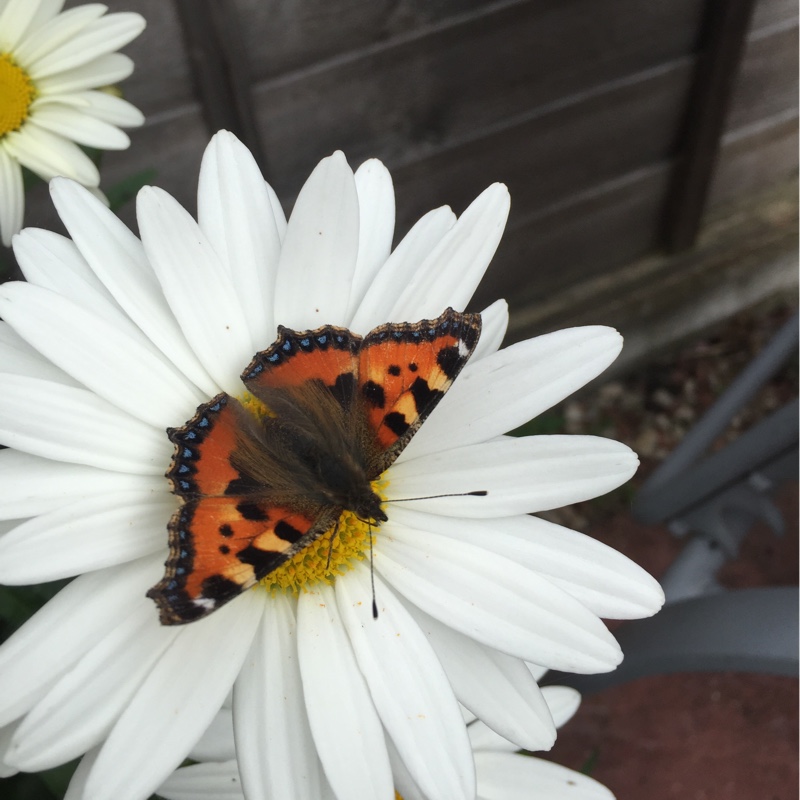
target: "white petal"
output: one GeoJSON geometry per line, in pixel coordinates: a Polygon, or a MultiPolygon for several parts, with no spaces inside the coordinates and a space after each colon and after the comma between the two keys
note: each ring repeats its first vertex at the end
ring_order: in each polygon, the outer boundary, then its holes
{"type": "Polygon", "coordinates": [[[215,252],[190,215],[167,193],[157,188],[145,187],[137,197],[137,214],[145,250],[158,278],[165,296],[188,342],[209,373],[224,390],[233,395],[241,394],[243,388],[239,375],[253,357],[255,349],[243,315],[243,311],[230,277],[223,268],[215,252]]]}
{"type": "Polygon", "coordinates": [[[337,797],[359,800],[390,800],[394,797],[390,767],[380,720],[373,704],[369,690],[360,672],[347,635],[342,625],[333,589],[319,584],[315,589],[300,594],[298,601],[298,649],[303,686],[311,731],[327,777],[337,797]]]}
{"type": "Polygon", "coordinates": [[[474,751],[483,750],[492,750],[502,752],[517,752],[520,748],[518,745],[502,737],[479,719],[476,719],[468,724],[468,734],[474,751]]]}
{"type": "Polygon", "coordinates": [[[43,94],[70,93],[114,84],[126,78],[133,72],[134,62],[127,56],[120,53],[113,53],[100,56],[87,63],[65,71],[40,79],[37,83],[38,90],[43,94]]]}
{"type": "Polygon", "coordinates": [[[538,518],[526,515],[494,520],[477,520],[439,516],[402,508],[392,512],[393,520],[412,528],[428,530],[460,542],[469,542],[480,547],[489,547],[495,552],[546,577],[548,581],[566,591],[599,617],[618,619],[633,619],[653,615],[663,605],[663,592],[658,582],[634,562],[612,548],[592,538],[538,518]]]}
{"type": "Polygon", "coordinates": [[[264,613],[249,654],[234,687],[234,720],[238,757],[242,779],[249,800],[267,800],[284,797],[294,800],[318,800],[321,781],[321,770],[308,721],[298,660],[296,623],[292,600],[280,593],[266,599],[264,613]]]}
{"type": "Polygon", "coordinates": [[[153,492],[168,488],[163,477],[141,476],[42,458],[12,449],[2,449],[0,453],[0,483],[4,490],[0,497],[0,519],[17,519],[46,513],[86,498],[128,490],[148,489],[153,492]]]}
{"type": "Polygon", "coordinates": [[[431,800],[475,796],[475,779],[471,750],[459,709],[446,675],[421,629],[387,586],[375,576],[375,596],[378,608],[378,619],[372,619],[372,593],[369,568],[360,563],[355,569],[337,580],[335,586],[337,604],[359,665],[384,726],[415,782],[431,800]]]}
{"type": "Polygon", "coordinates": [[[285,237],[287,227],[287,220],[279,199],[271,185],[265,182],[266,187],[274,217],[274,219],[281,243],[285,237]]]}
{"type": "Polygon", "coordinates": [[[382,526],[375,561],[376,568],[402,594],[425,612],[460,632],[502,652],[555,669],[584,673],[609,671],[622,660],[619,647],[598,618],[564,592],[529,570],[482,548],[466,543],[453,544],[451,539],[425,531],[413,530],[395,522],[394,518],[382,526]]]}
{"type": "Polygon", "coordinates": [[[64,0],[39,0],[38,4],[38,8],[33,17],[27,33],[29,34],[36,29],[46,24],[62,10],[64,4],[64,0]]]}
{"type": "Polygon", "coordinates": [[[120,623],[129,612],[132,602],[141,597],[160,567],[158,558],[147,558],[121,566],[81,575],[64,588],[0,647],[0,725],[4,725],[30,709],[40,696],[42,687],[47,686],[64,674],[92,647],[120,623]]]}
{"type": "Polygon", "coordinates": [[[73,98],[84,108],[85,112],[98,119],[115,126],[126,127],[140,127],[144,122],[144,116],[140,110],[127,101],[103,91],[96,91],[88,90],[71,95],[60,95],[55,99],[59,102],[68,103],[73,98]]]}
{"type": "Polygon", "coordinates": [[[386,261],[390,254],[395,222],[395,200],[393,186],[390,173],[378,159],[370,159],[362,164],[355,173],[355,182],[358,196],[359,216],[359,234],[358,255],[352,281],[352,287],[347,318],[351,319],[378,271],[386,261]]]}
{"type": "Polygon", "coordinates": [[[108,150],[126,149],[130,144],[130,138],[116,127],[70,107],[56,104],[47,104],[35,110],[35,120],[37,125],[53,133],[82,145],[108,150]]]}
{"type": "Polygon", "coordinates": [[[5,761],[6,755],[13,736],[20,722],[18,721],[5,726],[0,727],[0,779],[10,777],[19,771],[17,768],[12,766],[5,761]]]}
{"type": "Polygon", "coordinates": [[[139,240],[111,211],[84,189],[71,181],[55,180],[50,185],[52,197],[61,218],[89,265],[123,309],[156,346],[197,386],[210,398],[219,392],[219,386],[213,382],[189,346],[163,295],[161,288],[139,240]]]}
{"type": "Polygon", "coordinates": [[[275,289],[275,318],[278,323],[297,330],[304,330],[326,324],[347,325],[352,279],[357,259],[359,236],[359,210],[354,178],[343,154],[339,151],[322,160],[312,173],[298,195],[283,242],[275,289]]]}
{"type": "Polygon", "coordinates": [[[561,727],[569,721],[577,711],[580,705],[581,700],[581,696],[579,692],[571,687],[561,686],[548,686],[542,688],[542,693],[552,714],[553,720],[557,728],[561,727]]]}
{"type": "Polygon", "coordinates": [[[4,374],[2,378],[3,391],[0,395],[0,443],[35,455],[108,469],[139,474],[162,474],[170,462],[173,448],[166,435],[118,410],[91,392],[33,378],[4,374]]]}
{"type": "Polygon", "coordinates": [[[635,473],[638,463],[635,453],[623,444],[599,437],[550,435],[500,439],[436,453],[394,464],[389,470],[390,498],[431,498],[415,500],[409,507],[439,514],[480,518],[528,513],[554,508],[599,496],[621,485],[635,473]],[[430,496],[484,491],[486,495],[430,497],[430,496]]]}
{"type": "Polygon", "coordinates": [[[480,337],[469,363],[473,363],[499,350],[506,333],[509,321],[508,303],[501,298],[493,303],[481,312],[482,328],[480,337]]]}
{"type": "Polygon", "coordinates": [[[15,50],[14,55],[20,65],[27,69],[34,61],[70,39],[105,12],[106,7],[100,4],[88,4],[73,8],[53,17],[44,24],[35,28],[31,27],[23,42],[15,50]]]}
{"type": "Polygon", "coordinates": [[[29,62],[28,71],[34,81],[38,82],[44,78],[65,72],[84,65],[99,57],[110,53],[124,46],[138,36],[145,27],[145,20],[141,15],[131,12],[123,12],[110,14],[92,22],[58,46],[51,49],[45,54],[29,62]]]}
{"type": "Polygon", "coordinates": [[[9,0],[0,13],[0,51],[13,51],[15,47],[23,38],[25,34],[29,29],[38,7],[37,3],[30,0],[9,0]]]}
{"type": "Polygon", "coordinates": [[[541,691],[523,661],[488,647],[452,629],[413,606],[409,606],[409,610],[430,641],[460,702],[484,722],[518,747],[530,750],[548,750],[555,742],[556,729],[541,691]]]}
{"type": "Polygon", "coordinates": [[[126,707],[157,660],[182,632],[182,628],[160,626],[154,604],[142,594],[135,599],[132,612],[122,619],[64,675],[47,695],[28,713],[13,740],[8,758],[27,771],[41,771],[74,759],[102,741],[126,707]]]}
{"type": "Polygon", "coordinates": [[[233,283],[256,350],[266,349],[276,338],[276,325],[273,315],[274,285],[280,251],[280,241],[267,188],[257,164],[248,149],[231,133],[221,130],[212,139],[204,154],[200,172],[198,195],[198,223],[219,257],[233,283]]]}
{"type": "Polygon", "coordinates": [[[597,326],[562,330],[517,343],[484,358],[470,361],[440,403],[401,455],[406,460],[425,454],[487,440],[520,426],[565,398],[602,372],[618,355],[622,346],[622,338],[614,329],[597,326]]]}
{"type": "MultiPolygon", "coordinates": [[[[175,771],[157,790],[158,796],[170,800],[244,800],[245,796],[241,787],[236,760],[231,761],[194,764],[175,771]]],[[[248,793],[248,800],[252,796],[248,793]]]]}
{"type": "Polygon", "coordinates": [[[0,314],[25,340],[72,377],[121,410],[161,430],[180,424],[190,417],[203,398],[173,366],[166,363],[142,335],[131,336],[129,331],[91,313],[72,301],[49,290],[21,282],[0,286],[0,314]]]}
{"type": "Polygon", "coordinates": [[[24,212],[24,191],[21,168],[19,162],[8,153],[4,147],[0,145],[0,236],[5,247],[10,246],[12,238],[20,229],[22,225],[24,212]]]}
{"type": "Polygon", "coordinates": [[[99,173],[94,163],[76,144],[40,127],[31,119],[19,130],[6,134],[4,145],[8,153],[17,159],[24,166],[46,180],[59,176],[71,178],[87,186],[97,186],[99,182],[99,173]]]}
{"type": "Polygon", "coordinates": [[[234,740],[233,718],[231,709],[223,706],[197,743],[190,752],[188,757],[195,761],[229,761],[236,758],[236,750],[234,740]]]}
{"type": "Polygon", "coordinates": [[[166,526],[178,503],[165,488],[156,494],[150,491],[129,491],[102,495],[73,503],[23,523],[0,538],[0,582],[10,585],[24,585],[50,581],[122,563],[162,550],[167,544],[166,526]]]}
{"type": "Polygon", "coordinates": [[[67,791],[64,796],[63,800],[83,800],[86,781],[99,753],[99,748],[93,748],[84,755],[81,759],[70,780],[67,791]]]}
{"type": "Polygon", "coordinates": [[[448,306],[460,311],[465,308],[483,276],[496,250],[503,232],[508,214],[510,202],[507,188],[502,184],[493,184],[474,200],[402,289],[389,314],[390,320],[413,320],[438,317],[448,306]]]}
{"type": "Polygon", "coordinates": [[[517,754],[490,752],[477,752],[475,757],[478,774],[478,796],[484,800],[529,800],[533,795],[550,800],[614,800],[613,793],[593,779],[554,763],[517,754]]]}
{"type": "Polygon", "coordinates": [[[255,591],[247,592],[209,616],[184,627],[180,635],[158,660],[119,719],[105,742],[86,782],[85,797],[89,800],[113,797],[117,800],[139,800],[155,791],[181,762],[208,726],[219,709],[235,678],[248,651],[262,610],[263,596],[255,591]]]}
{"type": "Polygon", "coordinates": [[[350,324],[352,330],[365,334],[375,327],[389,321],[418,321],[418,317],[411,319],[392,319],[390,315],[398,295],[406,284],[421,268],[430,254],[456,222],[456,216],[449,207],[441,207],[427,213],[416,223],[391,254],[372,281],[350,324]]]}
{"type": "Polygon", "coordinates": [[[59,383],[70,386],[80,386],[80,384],[54,365],[35,350],[17,334],[11,326],[4,322],[0,322],[0,372],[42,379],[59,383]]]}

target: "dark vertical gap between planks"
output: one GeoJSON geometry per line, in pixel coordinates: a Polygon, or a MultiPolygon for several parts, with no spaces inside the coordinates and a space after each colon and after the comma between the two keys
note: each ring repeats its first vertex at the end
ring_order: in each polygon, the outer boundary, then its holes
{"type": "Polygon", "coordinates": [[[237,12],[234,5],[223,0],[173,0],[185,39],[192,75],[206,124],[211,134],[223,128],[233,132],[250,150],[264,174],[266,167],[266,159],[253,112],[251,89],[251,78],[243,41],[238,26],[237,12]]]}
{"type": "Polygon", "coordinates": [[[674,253],[688,249],[694,244],[701,224],[725,121],[745,44],[755,0],[707,0],[699,54],[682,128],[681,145],[666,200],[662,241],[668,251],[674,253]]]}

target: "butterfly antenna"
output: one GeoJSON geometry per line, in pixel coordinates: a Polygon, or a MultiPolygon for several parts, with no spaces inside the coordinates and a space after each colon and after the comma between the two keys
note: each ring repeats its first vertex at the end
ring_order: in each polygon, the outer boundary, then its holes
{"type": "Polygon", "coordinates": [[[452,493],[429,496],[425,496],[409,498],[395,498],[385,501],[386,503],[407,502],[417,500],[434,499],[446,497],[478,496],[488,496],[488,490],[476,490],[474,491],[459,493],[452,493]]]}
{"type": "Polygon", "coordinates": [[[368,526],[369,538],[370,562],[370,574],[372,598],[372,613],[373,619],[378,620],[378,610],[376,600],[374,574],[373,538],[371,525],[368,526]]]}
{"type": "Polygon", "coordinates": [[[329,542],[329,547],[328,551],[326,567],[327,572],[329,570],[332,558],[332,553],[334,541],[338,533],[341,518],[338,518],[334,530],[329,542]]]}

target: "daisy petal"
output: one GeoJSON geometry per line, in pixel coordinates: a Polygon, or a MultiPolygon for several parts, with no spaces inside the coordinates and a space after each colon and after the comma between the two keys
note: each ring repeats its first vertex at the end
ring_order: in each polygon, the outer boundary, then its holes
{"type": "Polygon", "coordinates": [[[163,477],[140,476],[41,458],[17,450],[3,449],[0,453],[0,483],[4,490],[0,498],[0,519],[18,519],[50,512],[70,503],[90,497],[127,490],[148,489],[154,493],[167,488],[163,477]]]}
{"type": "Polygon", "coordinates": [[[108,150],[125,149],[130,145],[130,139],[126,134],[116,127],[65,105],[48,104],[36,109],[35,121],[38,126],[82,145],[108,150]]]}
{"type": "Polygon", "coordinates": [[[76,502],[23,523],[0,538],[0,582],[9,585],[23,585],[51,581],[126,562],[163,549],[167,540],[166,524],[177,506],[176,500],[165,488],[156,495],[149,491],[129,491],[105,494],[76,502]]]}
{"type": "Polygon", "coordinates": [[[429,418],[401,455],[402,460],[449,449],[456,443],[460,446],[484,441],[516,428],[562,400],[602,372],[618,355],[622,346],[622,338],[614,329],[598,326],[562,330],[515,344],[479,360],[471,360],[429,418]]]}
{"type": "Polygon", "coordinates": [[[213,382],[188,344],[166,301],[139,239],[107,208],[87,191],[71,181],[55,180],[50,185],[51,195],[61,218],[90,267],[131,319],[169,360],[209,397],[216,395],[220,387],[213,382]]]}
{"type": "Polygon", "coordinates": [[[137,212],[143,244],[161,285],[164,294],[190,345],[215,381],[231,395],[241,394],[243,387],[239,375],[253,357],[255,349],[243,315],[243,311],[230,277],[226,273],[213,249],[191,216],[167,193],[157,188],[146,187],[138,193],[137,212]],[[180,263],[191,267],[191,279],[187,280],[182,270],[176,268],[180,263]]]}
{"type": "Polygon", "coordinates": [[[11,157],[4,147],[0,146],[0,235],[3,245],[7,247],[11,245],[12,237],[20,230],[23,221],[24,205],[24,192],[22,174],[20,164],[15,158],[11,157]]]}
{"type": "Polygon", "coordinates": [[[186,420],[203,400],[203,396],[192,387],[175,368],[165,362],[144,337],[130,334],[55,292],[22,282],[11,282],[0,287],[0,314],[25,340],[68,374],[106,400],[132,416],[161,430],[186,420]]]}
{"type": "MultiPolygon", "coordinates": [[[[170,800],[245,800],[245,796],[241,787],[236,759],[231,761],[194,764],[175,771],[158,789],[158,796],[170,800]]],[[[248,792],[248,800],[251,796],[248,792]]]]}
{"type": "Polygon", "coordinates": [[[84,800],[84,793],[86,781],[99,753],[99,746],[87,752],[80,761],[71,778],[63,800],[84,800]]]}
{"type": "Polygon", "coordinates": [[[58,47],[78,33],[93,21],[102,16],[107,8],[100,4],[86,4],[68,10],[52,18],[41,26],[31,26],[30,32],[15,50],[15,58],[22,67],[28,69],[30,65],[53,49],[58,47]]]}
{"type": "Polygon", "coordinates": [[[86,783],[86,798],[114,797],[118,800],[136,800],[150,795],[182,761],[216,714],[231,687],[246,656],[262,611],[263,597],[257,592],[244,592],[236,601],[220,608],[212,615],[184,627],[179,636],[157,661],[120,717],[103,745],[86,783]]]}
{"type": "Polygon", "coordinates": [[[64,0],[39,0],[38,4],[38,8],[33,18],[29,27],[29,32],[37,28],[46,24],[62,10],[64,4],[64,0]]]}
{"type": "Polygon", "coordinates": [[[516,752],[520,749],[519,746],[501,736],[489,727],[479,719],[475,719],[469,723],[467,728],[470,741],[474,751],[483,750],[491,750],[503,752],[516,752]]]}
{"type": "Polygon", "coordinates": [[[119,53],[110,53],[98,57],[89,62],[66,71],[42,78],[37,83],[37,87],[42,94],[70,93],[118,83],[131,75],[134,68],[134,63],[129,57],[119,53]]]}
{"type": "Polygon", "coordinates": [[[152,427],[130,417],[89,391],[33,378],[4,374],[2,378],[4,390],[0,395],[0,442],[23,451],[48,458],[136,474],[161,475],[170,461],[173,448],[167,437],[152,427]]]}
{"type": "Polygon", "coordinates": [[[484,800],[530,800],[532,792],[549,800],[614,800],[613,794],[605,787],[593,779],[555,763],[518,754],[490,752],[476,752],[475,757],[478,774],[478,796],[484,800]]]}
{"type": "Polygon", "coordinates": [[[80,384],[54,365],[35,350],[17,334],[11,326],[4,322],[0,322],[0,372],[43,379],[70,386],[80,386],[80,384]]]}
{"type": "Polygon", "coordinates": [[[0,727],[0,779],[10,777],[20,771],[6,762],[5,758],[13,736],[20,722],[18,721],[5,726],[0,727]]]}
{"type": "Polygon", "coordinates": [[[50,47],[46,53],[28,63],[28,71],[34,82],[81,66],[101,56],[109,54],[119,49],[137,37],[145,27],[145,19],[134,11],[110,14],[95,20],[81,30],[75,32],[61,44],[55,47],[50,47]]]}
{"type": "Polygon", "coordinates": [[[281,251],[275,288],[275,313],[278,322],[296,330],[315,328],[324,324],[347,325],[352,279],[356,264],[359,240],[359,206],[353,174],[343,154],[338,151],[331,156],[322,160],[312,173],[299,193],[290,219],[281,251]]]}
{"type": "Polygon", "coordinates": [[[452,539],[422,530],[412,530],[393,521],[382,525],[380,546],[375,557],[375,568],[412,603],[444,624],[502,652],[555,669],[581,673],[605,672],[613,669],[621,660],[620,648],[599,619],[567,594],[526,568],[484,549],[464,542],[454,546],[452,539]]]}
{"type": "Polygon", "coordinates": [[[49,692],[26,716],[16,734],[9,752],[9,759],[27,772],[48,769],[78,757],[101,742],[129,703],[155,662],[183,631],[179,628],[158,625],[153,603],[142,595],[135,600],[134,610],[83,656],[77,664],[61,678],[49,692]]]}
{"type": "Polygon", "coordinates": [[[354,272],[347,319],[350,320],[363,299],[375,276],[390,255],[395,221],[395,198],[391,176],[385,166],[378,159],[370,159],[362,164],[355,173],[355,182],[358,196],[359,216],[359,234],[358,255],[354,272]]]}
{"type": "Polygon", "coordinates": [[[6,134],[4,144],[7,152],[22,164],[45,180],[60,176],[71,178],[86,186],[97,186],[99,182],[99,173],[96,166],[86,154],[74,143],[35,124],[35,120],[28,120],[22,129],[6,134]]]}
{"type": "Polygon", "coordinates": [[[449,537],[459,543],[468,542],[480,547],[490,542],[492,551],[546,577],[548,581],[564,590],[598,616],[607,619],[633,619],[650,616],[663,606],[664,596],[659,583],[640,567],[622,554],[595,539],[533,516],[526,515],[506,518],[500,522],[448,517],[400,508],[393,511],[393,520],[410,528],[425,530],[449,537]]]}
{"type": "Polygon", "coordinates": [[[233,714],[231,710],[224,705],[220,710],[195,746],[190,750],[188,758],[195,761],[228,761],[236,758],[236,749],[234,741],[233,714]]]}
{"type": "Polygon", "coordinates": [[[265,184],[269,198],[276,226],[281,243],[285,237],[287,226],[287,220],[279,199],[274,190],[269,183],[265,182],[265,184]]]}
{"type": "Polygon", "coordinates": [[[414,500],[412,508],[438,514],[483,518],[530,513],[562,506],[599,496],[621,485],[635,473],[638,463],[635,453],[623,444],[598,437],[585,436],[546,435],[514,439],[509,437],[431,454],[392,465],[389,475],[391,492],[389,498],[430,498],[414,500]],[[430,496],[485,491],[485,496],[430,497],[430,496]]]}
{"type": "Polygon", "coordinates": [[[476,198],[406,283],[396,300],[388,316],[390,320],[416,320],[422,318],[435,318],[449,306],[460,312],[465,308],[483,276],[496,250],[505,227],[510,202],[507,188],[502,184],[493,184],[476,198]]]}
{"type": "Polygon", "coordinates": [[[0,725],[6,724],[27,711],[40,699],[43,687],[48,687],[109,632],[130,614],[131,604],[142,595],[142,588],[161,568],[158,559],[146,558],[122,566],[85,574],[72,581],[6,641],[0,648],[0,725]]]}
{"type": "Polygon", "coordinates": [[[368,798],[376,800],[390,800],[394,797],[391,772],[382,726],[340,618],[333,589],[320,583],[315,589],[300,594],[298,601],[298,649],[300,668],[312,735],[327,778],[337,797],[368,798]]]}
{"type": "Polygon", "coordinates": [[[481,335],[468,365],[496,352],[500,347],[505,336],[509,321],[508,303],[501,299],[494,302],[480,313],[482,324],[481,335]]]}
{"type": "MultiPolygon", "coordinates": [[[[389,315],[399,293],[405,284],[421,267],[429,253],[438,245],[446,234],[456,224],[456,217],[449,207],[442,207],[429,212],[419,220],[402,240],[388,258],[375,277],[354,314],[350,326],[352,330],[365,334],[375,327],[391,319],[389,315]]],[[[394,319],[394,321],[417,321],[416,316],[413,320],[401,319],[394,319]]]]}
{"type": "MultiPolygon", "coordinates": [[[[85,112],[98,119],[115,126],[126,127],[140,127],[144,122],[144,116],[141,111],[129,102],[123,99],[102,91],[94,91],[88,90],[71,95],[83,105],[85,112]]],[[[59,102],[69,102],[69,96],[59,95],[59,102]]]]}
{"type": "Polygon", "coordinates": [[[264,349],[276,339],[276,323],[272,316],[275,278],[280,251],[280,242],[268,192],[260,171],[250,151],[231,133],[221,130],[212,139],[204,154],[200,173],[198,193],[198,224],[215,250],[233,282],[256,349],[264,349]]]}
{"type": "Polygon", "coordinates": [[[413,606],[408,609],[430,641],[460,702],[504,738],[527,750],[547,750],[555,742],[556,730],[541,691],[523,661],[485,646],[445,625],[413,606]]]}
{"type": "Polygon", "coordinates": [[[5,6],[0,13],[0,52],[13,51],[15,47],[22,39],[29,28],[37,10],[38,4],[29,0],[8,0],[5,6]]]}
{"type": "Polygon", "coordinates": [[[542,693],[546,701],[556,727],[559,728],[568,722],[578,710],[581,700],[581,696],[579,692],[571,687],[561,686],[549,686],[541,688],[542,693]]]}
{"type": "Polygon", "coordinates": [[[297,627],[292,604],[285,595],[280,593],[265,603],[263,616],[248,657],[234,687],[234,719],[239,767],[248,798],[255,800],[284,797],[294,800],[318,800],[321,782],[320,767],[308,722],[298,661],[297,644],[297,627]]]}
{"type": "Polygon", "coordinates": [[[354,570],[336,581],[335,588],[337,604],[359,665],[384,726],[417,785],[429,798],[472,798],[476,790],[471,750],[466,732],[462,725],[460,712],[446,675],[426,638],[414,620],[385,584],[375,577],[375,595],[379,610],[378,619],[372,619],[371,608],[372,591],[369,569],[360,563],[354,570]]]}

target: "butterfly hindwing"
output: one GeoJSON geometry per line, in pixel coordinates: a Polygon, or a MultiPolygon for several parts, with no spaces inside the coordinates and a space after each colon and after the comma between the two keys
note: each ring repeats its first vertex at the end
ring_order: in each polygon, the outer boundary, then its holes
{"type": "Polygon", "coordinates": [[[359,370],[359,390],[364,402],[369,426],[376,436],[378,445],[370,471],[379,474],[393,462],[441,399],[465,364],[477,344],[481,328],[479,314],[464,314],[448,309],[439,318],[415,323],[386,324],[375,329],[366,336],[361,347],[359,370]]]}

